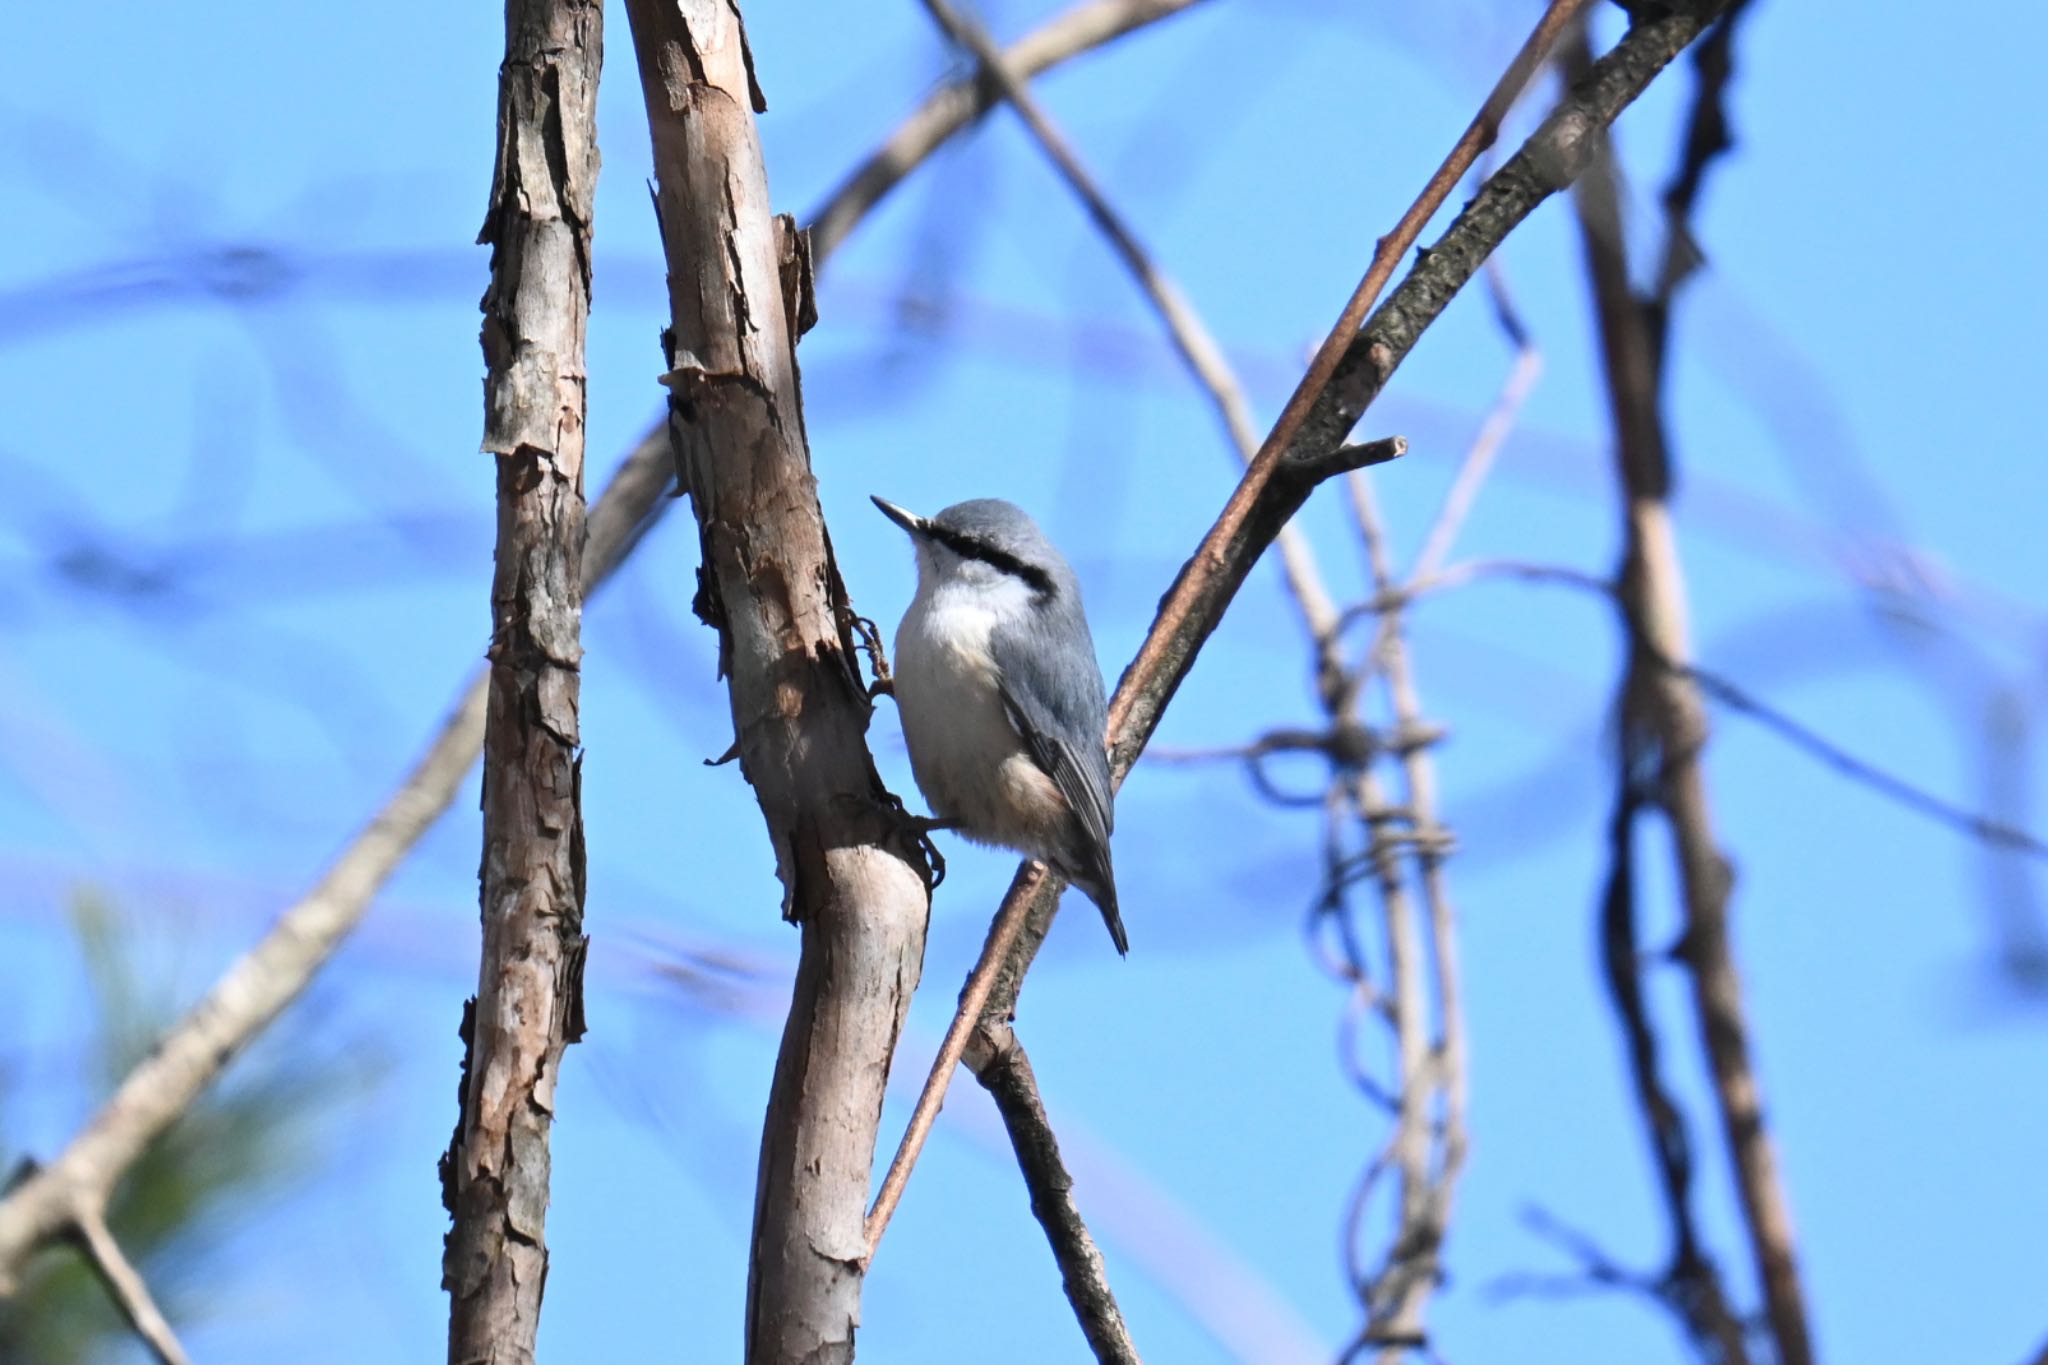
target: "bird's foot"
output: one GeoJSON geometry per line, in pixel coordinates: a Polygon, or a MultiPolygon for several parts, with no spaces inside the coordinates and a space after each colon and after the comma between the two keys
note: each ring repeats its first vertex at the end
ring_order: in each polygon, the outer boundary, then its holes
{"type": "Polygon", "coordinates": [[[896,795],[885,791],[882,797],[845,796],[839,799],[853,802],[879,810],[915,842],[932,870],[930,886],[933,891],[943,882],[946,874],[945,859],[930,836],[935,831],[958,829],[963,822],[957,818],[922,816],[911,813],[896,795]]]}

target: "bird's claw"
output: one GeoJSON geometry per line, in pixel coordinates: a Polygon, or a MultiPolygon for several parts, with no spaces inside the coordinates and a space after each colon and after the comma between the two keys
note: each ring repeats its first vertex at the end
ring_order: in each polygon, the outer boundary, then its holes
{"type": "Polygon", "coordinates": [[[905,808],[900,798],[886,791],[883,797],[846,796],[841,798],[880,810],[914,841],[931,869],[930,889],[935,890],[944,881],[946,873],[945,859],[930,836],[935,831],[959,828],[959,819],[915,815],[905,808]]]}

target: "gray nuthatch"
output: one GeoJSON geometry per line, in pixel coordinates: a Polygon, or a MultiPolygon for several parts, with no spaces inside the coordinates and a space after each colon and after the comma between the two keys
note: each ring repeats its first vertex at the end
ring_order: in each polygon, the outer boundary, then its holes
{"type": "Polygon", "coordinates": [[[917,553],[918,587],[896,637],[894,690],[915,780],[939,821],[979,842],[1005,847],[1049,864],[1097,904],[1120,955],[1129,951],[1115,892],[1110,849],[1113,812],[1104,685],[1075,576],[1069,565],[1026,513],[1006,500],[978,499],[960,503],[926,519],[876,497],[878,508],[911,535],[917,553]]]}

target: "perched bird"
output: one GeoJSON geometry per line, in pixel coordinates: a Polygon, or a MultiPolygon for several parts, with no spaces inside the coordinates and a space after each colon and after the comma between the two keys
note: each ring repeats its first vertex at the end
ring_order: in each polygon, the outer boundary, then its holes
{"type": "Polygon", "coordinates": [[[1070,566],[1027,514],[1011,503],[994,499],[967,500],[926,519],[876,497],[876,506],[910,535],[917,554],[918,590],[897,632],[893,686],[914,776],[941,827],[1045,861],[1096,903],[1120,955],[1129,952],[1113,879],[1110,845],[1113,815],[1104,685],[1076,578],[1070,566]]]}

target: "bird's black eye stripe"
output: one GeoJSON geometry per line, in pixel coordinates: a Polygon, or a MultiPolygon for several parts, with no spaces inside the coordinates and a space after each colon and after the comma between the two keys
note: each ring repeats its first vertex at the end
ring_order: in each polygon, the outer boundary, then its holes
{"type": "Polygon", "coordinates": [[[1055,589],[1049,573],[977,537],[932,523],[926,523],[925,532],[932,539],[963,558],[975,559],[1022,580],[1038,594],[1051,595],[1055,589]]]}

